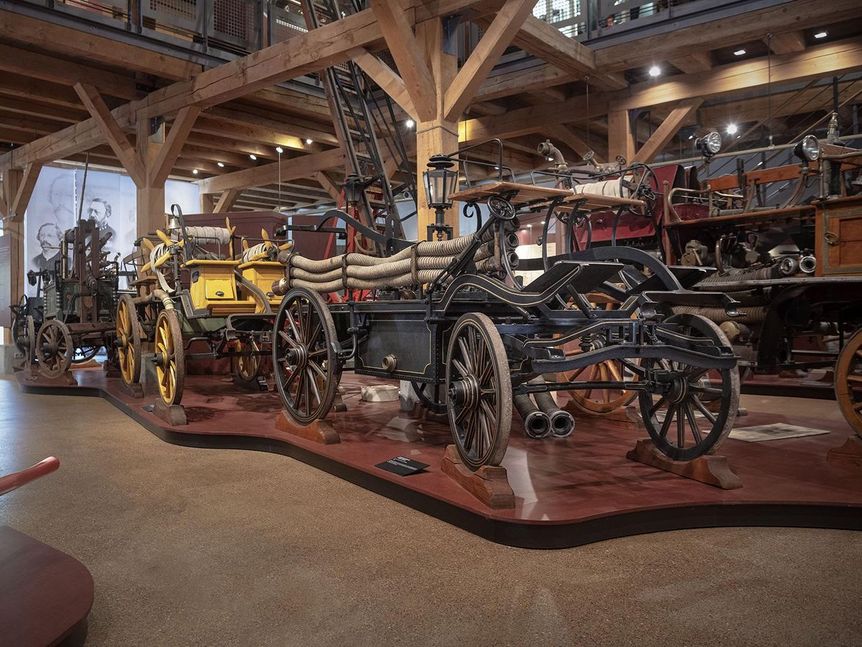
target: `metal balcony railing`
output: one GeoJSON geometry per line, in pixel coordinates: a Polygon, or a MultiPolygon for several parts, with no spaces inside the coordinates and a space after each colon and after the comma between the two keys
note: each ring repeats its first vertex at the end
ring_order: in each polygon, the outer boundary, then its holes
{"type": "Polygon", "coordinates": [[[17,4],[39,6],[66,16],[133,33],[185,43],[197,50],[215,50],[242,55],[305,32],[305,24],[297,3],[287,0],[16,0],[17,4]]]}
{"type": "Polygon", "coordinates": [[[553,25],[566,35],[581,41],[589,41],[611,35],[615,35],[630,30],[645,27],[691,15],[706,10],[714,10],[726,5],[740,4],[738,0],[659,0],[648,2],[641,0],[538,0],[533,11],[534,16],[553,25]]]}

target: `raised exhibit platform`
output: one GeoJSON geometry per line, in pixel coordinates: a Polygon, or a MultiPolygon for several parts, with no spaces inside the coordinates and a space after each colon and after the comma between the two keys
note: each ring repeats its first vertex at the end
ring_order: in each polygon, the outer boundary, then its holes
{"type": "Polygon", "coordinates": [[[325,445],[279,429],[280,403],[276,393],[242,391],[226,376],[187,376],[183,403],[189,424],[171,426],[152,413],[153,395],[139,400],[128,394],[118,379],[106,378],[100,369],[75,370],[77,386],[51,385],[17,375],[24,391],[104,397],[162,439],[176,444],[200,447],[252,449],[285,454],[481,536],[502,544],[538,548],[567,547],[620,536],[681,528],[752,525],[862,529],[862,466],[853,453],[858,441],[846,424],[752,412],[739,420],[738,427],[781,422],[827,430],[823,435],[755,443],[728,439],[720,450],[744,485],[740,489],[723,490],[627,459],[626,455],[644,434],[621,416],[616,419],[579,417],[574,435],[566,439],[533,440],[523,437],[516,421],[504,464],[516,501],[513,509],[490,509],[441,470],[444,452],[451,439],[446,420],[400,411],[397,403],[366,403],[359,400],[364,379],[346,373],[342,381],[347,412],[329,414],[328,420],[341,442],[325,445]],[[374,466],[399,455],[429,465],[427,471],[403,478],[374,466]],[[832,450],[845,446],[850,438],[850,453],[842,457],[832,450]]]}

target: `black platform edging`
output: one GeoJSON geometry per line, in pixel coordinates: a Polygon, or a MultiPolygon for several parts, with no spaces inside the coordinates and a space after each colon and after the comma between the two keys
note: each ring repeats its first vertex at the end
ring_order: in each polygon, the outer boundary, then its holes
{"type": "Polygon", "coordinates": [[[165,442],[186,447],[263,451],[285,455],[493,542],[514,547],[537,549],[569,548],[614,538],[664,531],[722,527],[790,527],[862,530],[862,509],[852,505],[751,503],[705,504],[632,511],[608,515],[571,523],[529,523],[491,518],[414,490],[283,441],[267,438],[228,434],[208,435],[175,431],[163,428],[136,409],[99,387],[44,387],[21,384],[23,392],[92,397],[102,397],[165,442]]]}

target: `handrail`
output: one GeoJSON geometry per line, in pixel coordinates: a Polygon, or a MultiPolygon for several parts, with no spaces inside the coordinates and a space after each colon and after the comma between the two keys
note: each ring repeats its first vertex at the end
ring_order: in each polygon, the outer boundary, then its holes
{"type": "Polygon", "coordinates": [[[44,459],[28,468],[0,477],[0,495],[5,494],[57,470],[60,465],[60,460],[52,456],[44,459]]]}

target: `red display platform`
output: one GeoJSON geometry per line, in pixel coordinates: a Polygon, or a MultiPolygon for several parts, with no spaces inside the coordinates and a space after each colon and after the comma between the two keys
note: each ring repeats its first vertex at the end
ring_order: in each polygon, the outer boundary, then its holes
{"type": "Polygon", "coordinates": [[[100,370],[76,370],[77,386],[57,387],[20,380],[25,391],[103,396],[165,441],[182,445],[263,450],[285,454],[496,542],[516,546],[539,548],[569,547],[620,536],[673,529],[724,526],[790,526],[862,529],[862,469],[850,462],[827,462],[828,450],[843,445],[853,433],[845,424],[753,413],[742,419],[742,426],[782,422],[830,430],[830,434],[756,443],[727,440],[720,450],[743,483],[742,489],[723,490],[626,459],[626,454],[644,434],[624,419],[580,417],[574,434],[566,439],[525,439],[516,420],[504,464],[516,499],[514,509],[491,510],[441,471],[444,448],[452,441],[446,421],[400,412],[398,403],[365,403],[360,401],[361,378],[346,373],[341,382],[348,411],[330,414],[327,420],[340,437],[339,443],[322,444],[279,430],[280,403],[276,393],[240,391],[226,376],[187,376],[183,401],[189,424],[171,427],[151,413],[153,398],[135,399],[124,390],[119,380],[106,378],[100,370]],[[428,471],[403,478],[374,466],[398,455],[429,464],[428,471]]]}
{"type": "Polygon", "coordinates": [[[0,526],[0,644],[21,647],[42,647],[46,645],[83,645],[86,636],[88,616],[94,600],[94,586],[92,576],[84,565],[70,556],[7,526],[0,526]]]}

